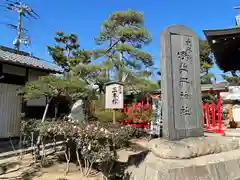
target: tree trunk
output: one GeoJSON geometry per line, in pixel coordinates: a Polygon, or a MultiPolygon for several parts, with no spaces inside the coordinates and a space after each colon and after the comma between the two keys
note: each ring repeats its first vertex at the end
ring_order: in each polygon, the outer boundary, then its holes
{"type": "Polygon", "coordinates": [[[44,122],[46,118],[47,113],[49,108],[50,103],[52,99],[52,97],[48,99],[47,97],[47,102],[44,112],[42,119],[42,122],[44,122]]]}
{"type": "Polygon", "coordinates": [[[101,91],[100,94],[100,99],[101,105],[105,106],[105,96],[104,92],[101,91]]]}
{"type": "MultiPolygon", "coordinates": [[[[119,72],[118,77],[119,75],[118,79],[119,83],[120,81],[121,83],[124,76],[123,72],[120,71],[122,70],[119,70],[118,74],[119,72]]],[[[121,50],[120,55],[120,64],[121,68],[119,69],[123,68],[122,67],[123,59],[123,53],[121,50]]]]}
{"type": "MultiPolygon", "coordinates": [[[[46,117],[49,107],[50,103],[52,99],[52,96],[51,98],[47,98],[47,102],[44,112],[42,119],[42,123],[45,121],[46,117]]],[[[37,159],[40,155],[40,146],[42,138],[42,137],[39,133],[37,140],[37,159]]]]}
{"type": "MultiPolygon", "coordinates": [[[[106,76],[109,81],[110,78],[110,69],[108,68],[106,68],[106,76]]],[[[113,47],[112,46],[112,38],[110,38],[110,41],[109,48],[113,47]]]]}
{"type": "Polygon", "coordinates": [[[53,108],[55,109],[54,111],[54,115],[55,121],[57,119],[58,111],[58,105],[56,104],[57,105],[53,108]]]}

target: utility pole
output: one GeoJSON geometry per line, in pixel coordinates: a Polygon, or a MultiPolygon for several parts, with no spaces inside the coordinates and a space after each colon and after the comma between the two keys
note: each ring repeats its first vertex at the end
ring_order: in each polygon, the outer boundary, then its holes
{"type": "Polygon", "coordinates": [[[27,30],[23,28],[23,18],[26,18],[31,19],[29,18],[38,19],[39,17],[39,15],[29,6],[18,1],[6,0],[4,5],[0,5],[10,11],[14,11],[18,13],[18,21],[17,25],[9,24],[7,25],[10,27],[16,30],[17,30],[17,34],[16,38],[13,43],[14,47],[16,50],[20,50],[20,47],[21,43],[28,45],[30,42],[29,37],[24,35],[23,31],[27,31],[27,30]]]}

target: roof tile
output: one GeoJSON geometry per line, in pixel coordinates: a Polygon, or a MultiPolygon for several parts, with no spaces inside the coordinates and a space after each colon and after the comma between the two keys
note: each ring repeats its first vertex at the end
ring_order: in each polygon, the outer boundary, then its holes
{"type": "Polygon", "coordinates": [[[28,66],[45,70],[56,72],[61,72],[60,68],[55,65],[45,62],[44,62],[40,59],[36,57],[32,56],[28,53],[21,51],[17,51],[11,48],[0,46],[0,61],[5,61],[10,63],[17,64],[25,66],[28,66]]]}

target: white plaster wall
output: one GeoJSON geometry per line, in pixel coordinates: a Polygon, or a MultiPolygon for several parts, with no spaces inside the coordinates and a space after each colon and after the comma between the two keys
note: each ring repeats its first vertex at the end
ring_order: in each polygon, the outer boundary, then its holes
{"type": "Polygon", "coordinates": [[[220,95],[223,100],[240,100],[240,86],[229,86],[228,89],[229,87],[229,92],[221,92],[220,95]]]}

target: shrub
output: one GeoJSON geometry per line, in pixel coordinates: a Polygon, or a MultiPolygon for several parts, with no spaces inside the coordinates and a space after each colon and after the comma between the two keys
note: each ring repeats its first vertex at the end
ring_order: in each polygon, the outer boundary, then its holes
{"type": "Polygon", "coordinates": [[[82,173],[83,176],[88,176],[91,171],[93,164],[97,164],[99,168],[100,167],[107,162],[112,162],[118,158],[116,151],[116,149],[121,148],[128,145],[130,139],[133,137],[139,136],[140,131],[129,126],[124,126],[119,124],[94,122],[86,123],[77,123],[73,121],[49,121],[41,122],[40,120],[34,121],[28,121],[22,124],[22,131],[28,127],[29,127],[28,131],[33,131],[39,133],[43,138],[43,139],[55,137],[59,135],[64,136],[65,142],[65,156],[67,163],[67,168],[66,172],[67,174],[70,160],[74,160],[74,156],[79,164],[79,169],[82,173]]]}
{"type": "MultiPolygon", "coordinates": [[[[104,123],[108,122],[112,122],[113,120],[113,114],[112,110],[106,110],[105,107],[104,103],[100,100],[96,100],[95,103],[95,111],[94,116],[97,121],[104,123]]],[[[125,113],[122,112],[117,110],[116,113],[116,121],[122,120],[126,117],[125,113]]]]}
{"type": "Polygon", "coordinates": [[[127,119],[128,121],[130,120],[134,123],[139,123],[139,122],[143,123],[144,122],[150,122],[152,118],[152,109],[150,108],[141,108],[140,110],[138,109],[131,108],[133,109],[128,113],[125,115],[127,115],[127,119]]]}
{"type": "MultiPolygon", "coordinates": [[[[113,112],[109,110],[99,110],[95,112],[95,116],[99,122],[105,123],[106,122],[112,122],[113,120],[113,112]]],[[[124,113],[120,111],[116,111],[116,121],[119,121],[125,119],[126,117],[124,113]]]]}

